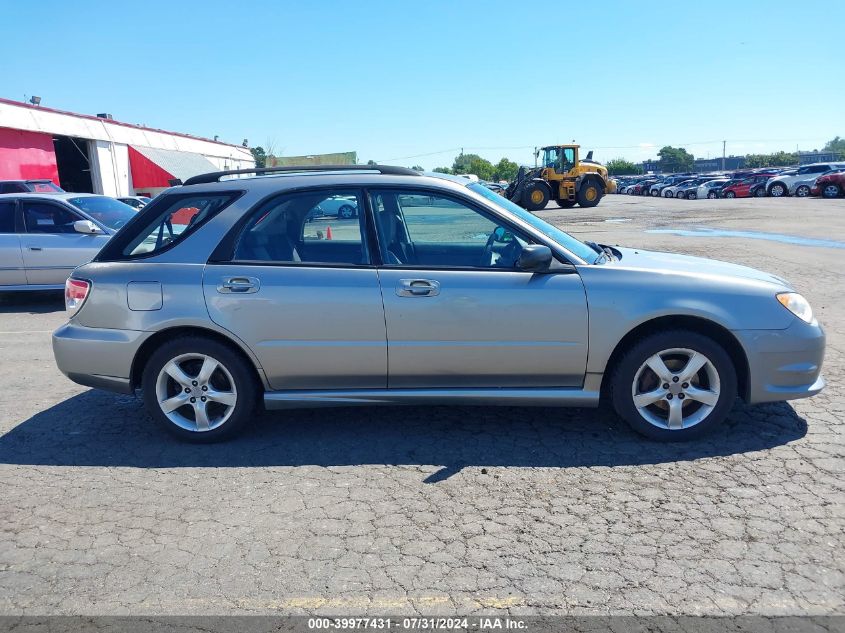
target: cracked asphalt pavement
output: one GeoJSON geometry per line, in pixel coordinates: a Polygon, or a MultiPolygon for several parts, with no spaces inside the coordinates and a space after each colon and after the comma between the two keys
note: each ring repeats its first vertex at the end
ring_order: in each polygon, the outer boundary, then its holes
{"type": "Polygon", "coordinates": [[[136,399],[89,390],[64,379],[53,363],[49,332],[65,320],[59,294],[0,296],[0,604],[0,614],[229,614],[233,613],[432,614],[845,614],[845,545],[843,449],[845,319],[843,249],[751,238],[682,236],[646,230],[705,227],[831,240],[845,239],[845,200],[755,200],[679,201],[610,196],[594,209],[548,209],[539,213],[582,238],[701,255],[750,265],[785,276],[809,299],[828,334],[825,392],[809,400],[752,407],[737,403],[725,426],[708,438],[688,444],[659,445],[638,437],[606,410],[491,408],[362,408],[262,414],[244,436],[230,443],[208,446],[183,445],[157,431],[136,399]]]}

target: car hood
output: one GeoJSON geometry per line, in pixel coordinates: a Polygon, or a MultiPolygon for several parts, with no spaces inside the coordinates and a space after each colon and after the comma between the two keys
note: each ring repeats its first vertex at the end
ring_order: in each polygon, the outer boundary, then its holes
{"type": "Polygon", "coordinates": [[[748,279],[791,289],[791,285],[783,278],[746,266],[705,258],[665,252],[649,251],[640,249],[613,247],[623,255],[620,260],[611,263],[615,267],[646,270],[663,273],[696,274],[748,279]]]}

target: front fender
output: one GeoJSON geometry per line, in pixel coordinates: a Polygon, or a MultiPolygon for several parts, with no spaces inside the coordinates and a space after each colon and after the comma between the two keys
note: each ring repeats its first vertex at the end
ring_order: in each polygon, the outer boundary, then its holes
{"type": "Polygon", "coordinates": [[[658,318],[676,316],[692,317],[706,320],[731,331],[748,330],[780,330],[788,328],[795,318],[777,302],[774,295],[781,289],[757,280],[691,273],[675,273],[616,268],[612,265],[578,266],[587,294],[589,317],[589,343],[588,372],[603,372],[611,355],[619,342],[630,332],[639,326],[658,318]]]}

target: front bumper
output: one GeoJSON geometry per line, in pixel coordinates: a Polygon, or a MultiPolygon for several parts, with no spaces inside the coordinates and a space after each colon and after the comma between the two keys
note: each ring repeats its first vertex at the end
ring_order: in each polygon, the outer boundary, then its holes
{"type": "Polygon", "coordinates": [[[747,399],[748,403],[757,403],[789,400],[813,396],[821,391],[825,385],[821,372],[825,348],[825,334],[819,323],[807,324],[796,317],[790,327],[783,330],[738,330],[734,332],[745,350],[749,366],[749,375],[747,399]]]}
{"type": "Polygon", "coordinates": [[[132,393],[131,376],[132,364],[138,350],[143,343],[153,333],[149,332],[85,327],[69,322],[58,328],[52,335],[53,352],[58,367],[67,377],[81,385],[127,394],[132,393]]]}

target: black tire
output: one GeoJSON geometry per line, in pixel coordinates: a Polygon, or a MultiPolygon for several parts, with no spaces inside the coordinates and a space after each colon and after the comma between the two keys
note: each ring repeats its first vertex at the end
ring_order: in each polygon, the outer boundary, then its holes
{"type": "Polygon", "coordinates": [[[754,197],[766,197],[766,193],[765,186],[762,185],[757,187],[753,193],[754,197]]]}
{"type": "Polygon", "coordinates": [[[717,196],[716,192],[710,191],[712,192],[708,192],[707,198],[710,199],[715,199],[719,196],[717,196]]]}
{"type": "Polygon", "coordinates": [[[548,202],[550,197],[548,188],[543,183],[536,182],[526,184],[522,197],[524,208],[530,211],[537,211],[545,208],[548,202]]]}
{"type": "Polygon", "coordinates": [[[685,197],[685,194],[681,191],[677,191],[675,195],[676,200],[677,199],[681,199],[685,197]]]}
{"type": "Polygon", "coordinates": [[[808,197],[810,193],[810,187],[806,185],[802,185],[797,187],[795,193],[795,197],[808,197]]]}
{"type": "Polygon", "coordinates": [[[652,189],[651,192],[651,196],[654,197],[659,197],[660,195],[660,191],[656,189],[652,189]]]}
{"type": "Polygon", "coordinates": [[[581,183],[580,189],[577,193],[577,201],[579,206],[583,208],[589,208],[597,206],[602,198],[602,187],[593,177],[581,183]]]}
{"type": "MultiPolygon", "coordinates": [[[[616,413],[637,432],[654,440],[667,442],[692,440],[706,434],[722,424],[734,404],[737,394],[737,381],[736,372],[730,357],[721,345],[708,337],[693,331],[680,329],[653,334],[641,340],[623,353],[615,367],[611,368],[610,399],[616,413]],[[637,373],[646,360],[662,351],[681,348],[704,354],[714,367],[720,382],[718,399],[709,414],[693,426],[679,429],[662,428],[653,424],[641,415],[634,403],[633,388],[637,373]]],[[[697,406],[696,402],[691,400],[690,406],[697,406]]],[[[655,407],[665,404],[662,399],[655,407]]]]}
{"type": "Polygon", "coordinates": [[[842,190],[840,186],[834,183],[830,184],[822,186],[822,197],[828,199],[833,199],[838,197],[842,194],[842,190]]]}
{"type": "Polygon", "coordinates": [[[723,193],[723,197],[726,198],[731,199],[736,198],[736,196],[735,192],[731,191],[730,191],[723,193]]]}
{"type": "Polygon", "coordinates": [[[785,184],[779,182],[775,182],[769,187],[768,192],[769,197],[788,197],[788,189],[785,184]]]}
{"type": "Polygon", "coordinates": [[[356,215],[356,210],[353,206],[349,205],[343,205],[338,209],[338,213],[337,217],[341,219],[353,219],[356,215]]]}
{"type": "Polygon", "coordinates": [[[694,200],[697,199],[697,194],[695,191],[691,191],[686,194],[686,199],[690,200],[694,200]]]}
{"type": "MultiPolygon", "coordinates": [[[[210,443],[228,439],[240,432],[251,421],[261,390],[252,366],[244,356],[230,347],[216,340],[199,336],[190,336],[169,341],[158,347],[148,360],[142,373],[142,394],[147,409],[156,423],[169,433],[183,440],[194,443],[210,443]],[[220,425],[205,431],[189,430],[170,420],[160,407],[157,392],[157,382],[161,371],[172,360],[184,355],[193,354],[208,356],[219,363],[225,370],[232,381],[236,395],[236,401],[232,412],[220,425]]],[[[185,404],[181,410],[190,410],[191,405],[185,404]]],[[[203,391],[196,391],[200,397],[203,391]]],[[[208,384],[215,378],[211,377],[208,384]]]]}

